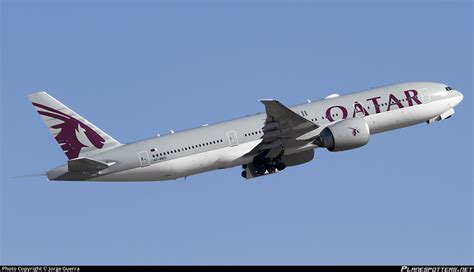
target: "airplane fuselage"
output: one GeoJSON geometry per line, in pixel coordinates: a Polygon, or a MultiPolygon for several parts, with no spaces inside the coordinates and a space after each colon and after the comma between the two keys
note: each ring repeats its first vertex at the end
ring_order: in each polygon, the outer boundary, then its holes
{"type": "MultiPolygon", "coordinates": [[[[97,154],[91,154],[88,158],[113,165],[93,175],[69,171],[66,165],[48,171],[48,179],[53,180],[129,181],[149,181],[172,180],[208,171],[251,164],[255,157],[246,155],[261,143],[264,133],[263,129],[267,116],[265,112],[237,119],[143,140],[119,146],[97,154]]],[[[307,141],[314,138],[325,128],[340,121],[355,118],[363,118],[367,124],[371,135],[426,122],[431,122],[448,118],[454,113],[453,109],[463,98],[461,93],[448,87],[444,84],[425,82],[413,82],[386,86],[340,96],[332,95],[322,100],[293,106],[291,110],[311,122],[318,125],[316,129],[301,136],[294,141],[281,144],[285,155],[296,154],[316,149],[318,145],[313,141],[307,141]],[[300,138],[306,144],[295,144],[300,138]]],[[[359,132],[355,128],[353,133],[359,132]]]]}

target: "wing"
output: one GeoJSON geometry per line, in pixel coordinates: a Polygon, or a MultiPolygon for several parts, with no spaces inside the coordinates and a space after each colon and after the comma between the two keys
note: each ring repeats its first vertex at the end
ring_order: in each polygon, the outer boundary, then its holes
{"type": "Polygon", "coordinates": [[[319,126],[299,115],[285,106],[277,100],[268,99],[259,100],[265,105],[267,116],[263,129],[262,142],[246,155],[255,156],[263,151],[275,149],[281,150],[285,145],[297,146],[307,144],[307,141],[297,141],[297,137],[305,134],[318,128],[319,126]]]}

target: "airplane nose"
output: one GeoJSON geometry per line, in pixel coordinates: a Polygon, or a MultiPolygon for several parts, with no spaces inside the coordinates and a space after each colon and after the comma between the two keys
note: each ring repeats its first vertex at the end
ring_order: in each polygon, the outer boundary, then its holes
{"type": "Polygon", "coordinates": [[[462,93],[458,91],[454,91],[455,93],[455,103],[454,103],[455,105],[454,106],[458,105],[463,99],[463,95],[462,93]]]}

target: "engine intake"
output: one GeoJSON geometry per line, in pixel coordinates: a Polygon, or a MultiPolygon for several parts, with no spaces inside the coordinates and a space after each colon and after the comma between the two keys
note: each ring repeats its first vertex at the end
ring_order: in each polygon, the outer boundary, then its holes
{"type": "Polygon", "coordinates": [[[364,119],[360,118],[353,118],[340,121],[323,129],[320,134],[316,139],[314,143],[319,146],[327,149],[332,152],[349,150],[363,146],[367,144],[369,139],[370,133],[369,128],[367,123],[364,119]]]}

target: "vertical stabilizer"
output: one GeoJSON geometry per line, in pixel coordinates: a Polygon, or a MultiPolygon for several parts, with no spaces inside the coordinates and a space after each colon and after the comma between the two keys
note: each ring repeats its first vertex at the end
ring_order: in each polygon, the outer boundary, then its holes
{"type": "Polygon", "coordinates": [[[69,160],[81,157],[86,157],[109,149],[121,145],[120,143],[85,119],[45,92],[39,92],[29,95],[29,99],[42,118],[51,133],[67,156],[69,160]]]}

